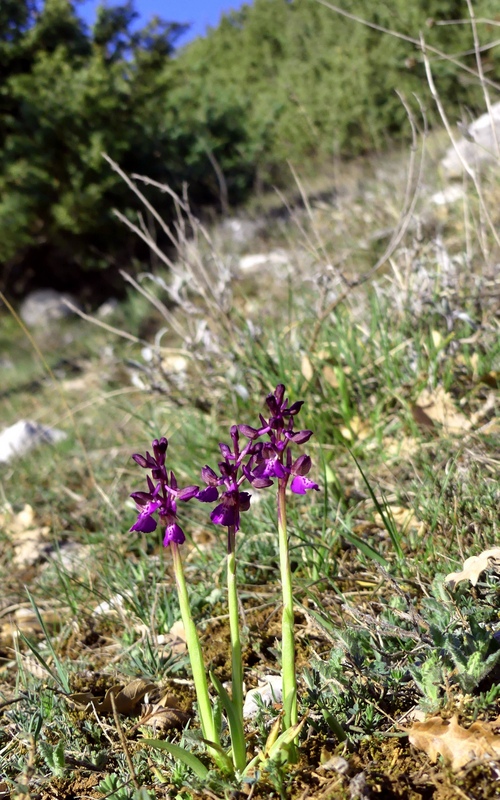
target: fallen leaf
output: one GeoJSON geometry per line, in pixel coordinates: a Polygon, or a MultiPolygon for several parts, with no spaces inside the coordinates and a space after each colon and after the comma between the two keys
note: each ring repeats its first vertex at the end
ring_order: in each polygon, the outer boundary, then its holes
{"type": "Polygon", "coordinates": [[[309,382],[312,378],[314,374],[314,370],[311,362],[308,356],[304,354],[301,360],[301,372],[305,380],[309,382]]]}
{"type": "Polygon", "coordinates": [[[111,696],[114,696],[115,706],[118,713],[127,715],[136,713],[145,695],[150,692],[156,689],[155,684],[142,679],[136,679],[122,688],[114,686],[107,693],[102,703],[96,705],[96,710],[100,713],[109,713],[112,709],[111,696]]]}
{"type": "Polygon", "coordinates": [[[173,624],[168,634],[160,634],[157,638],[158,645],[164,646],[177,655],[181,655],[187,652],[186,635],[183,623],[179,620],[173,624]]]}
{"type": "Polygon", "coordinates": [[[416,438],[408,436],[402,436],[398,438],[386,437],[385,436],[382,442],[384,451],[388,456],[404,459],[414,455],[420,448],[420,444],[416,438]]]}
{"type": "Polygon", "coordinates": [[[417,399],[415,407],[425,414],[433,423],[439,423],[447,431],[451,433],[459,433],[471,429],[471,422],[464,414],[458,411],[451,396],[442,386],[439,386],[433,391],[424,390],[417,399]]]}
{"type": "Polygon", "coordinates": [[[433,421],[425,412],[419,405],[415,404],[411,406],[411,411],[414,421],[419,428],[423,430],[435,430],[435,425],[433,421]]]}
{"type": "Polygon", "coordinates": [[[338,389],[340,385],[337,374],[333,368],[329,365],[325,365],[322,369],[323,376],[327,383],[333,388],[338,389]]]}
{"type": "Polygon", "coordinates": [[[478,378],[479,382],[483,383],[494,389],[500,388],[500,372],[496,371],[492,371],[483,374],[478,378]]]}
{"type": "Polygon", "coordinates": [[[369,423],[363,420],[358,416],[354,416],[350,421],[348,426],[341,426],[339,430],[344,438],[350,441],[354,439],[361,441],[366,439],[372,435],[373,431],[369,423]]]}
{"type": "Polygon", "coordinates": [[[183,729],[191,717],[187,712],[183,712],[176,697],[170,693],[166,693],[157,703],[148,705],[143,705],[141,717],[135,727],[146,725],[151,727],[157,732],[161,731],[164,732],[171,729],[183,729]]]}
{"type": "Polygon", "coordinates": [[[155,684],[142,679],[136,679],[123,687],[119,684],[112,687],[107,691],[104,697],[94,695],[90,692],[85,692],[68,695],[67,699],[70,704],[86,707],[92,705],[98,714],[108,714],[113,712],[112,698],[113,696],[116,709],[119,714],[130,715],[138,712],[143,699],[147,693],[154,691],[157,688],[155,684]]]}
{"type": "Polygon", "coordinates": [[[435,350],[440,349],[443,344],[444,339],[443,338],[440,332],[436,330],[432,330],[431,332],[431,336],[435,350]]]}
{"type": "Polygon", "coordinates": [[[33,565],[50,551],[51,545],[48,536],[50,530],[49,526],[38,527],[35,523],[35,517],[33,509],[30,505],[26,504],[20,513],[15,514],[9,506],[5,506],[0,517],[0,524],[14,548],[13,563],[16,567],[22,569],[33,565]]]}
{"type": "MultiPolygon", "coordinates": [[[[390,514],[398,530],[402,533],[406,533],[412,529],[419,535],[423,535],[425,531],[425,523],[421,522],[416,516],[413,510],[402,507],[388,505],[385,510],[390,514]]],[[[376,525],[381,528],[385,527],[381,516],[378,513],[374,515],[374,520],[376,525]]]]}
{"type": "Polygon", "coordinates": [[[457,583],[465,580],[469,580],[473,586],[476,586],[480,576],[483,572],[490,568],[500,570],[500,547],[496,547],[491,549],[484,551],[477,556],[472,556],[465,560],[462,571],[451,573],[445,577],[445,583],[451,584],[452,590],[457,583]]]}
{"type": "Polygon", "coordinates": [[[415,722],[408,732],[410,743],[418,749],[424,751],[434,763],[440,754],[454,771],[458,771],[472,760],[496,759],[500,758],[500,736],[493,733],[491,729],[492,725],[484,722],[475,722],[467,729],[459,725],[457,716],[448,721],[436,716],[430,718],[424,722],[415,722]]]}

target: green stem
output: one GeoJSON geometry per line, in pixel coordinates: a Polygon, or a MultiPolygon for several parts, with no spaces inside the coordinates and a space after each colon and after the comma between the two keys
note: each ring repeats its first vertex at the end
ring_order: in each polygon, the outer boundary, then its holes
{"type": "MultiPolygon", "coordinates": [[[[182,562],[178,546],[175,542],[171,542],[170,547],[172,552],[173,566],[180,606],[181,616],[185,631],[188,650],[193,676],[203,737],[209,741],[220,746],[219,734],[216,728],[208,691],[208,685],[201,647],[196,627],[192,618],[189,604],[189,600],[182,562]]],[[[209,748],[214,760],[218,760],[218,754],[213,748],[209,748]]]]}
{"type": "Polygon", "coordinates": [[[231,645],[232,661],[232,699],[235,706],[243,729],[243,676],[242,651],[240,635],[239,612],[236,575],[235,534],[234,525],[228,529],[227,583],[228,589],[228,599],[231,645]]]}
{"type": "Polygon", "coordinates": [[[280,565],[283,604],[282,625],[282,682],[284,717],[284,730],[297,724],[298,715],[297,708],[297,688],[295,664],[294,621],[292,582],[287,531],[286,508],[286,481],[280,481],[278,492],[278,526],[280,565]]]}

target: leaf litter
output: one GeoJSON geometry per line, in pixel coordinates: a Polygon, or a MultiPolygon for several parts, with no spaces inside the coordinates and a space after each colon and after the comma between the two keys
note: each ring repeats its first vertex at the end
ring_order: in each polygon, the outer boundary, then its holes
{"type": "Polygon", "coordinates": [[[475,722],[468,728],[464,728],[459,723],[456,715],[449,720],[445,720],[435,715],[423,722],[416,721],[408,733],[410,743],[419,750],[423,750],[429,757],[432,762],[436,762],[439,755],[446,761],[455,772],[460,770],[472,761],[500,760],[500,736],[493,730],[499,728],[500,721],[492,722],[479,721],[475,722]]]}
{"type": "Polygon", "coordinates": [[[476,586],[482,573],[490,569],[495,571],[500,575],[500,547],[496,547],[484,551],[477,556],[471,556],[464,561],[462,570],[448,574],[445,578],[445,582],[450,585],[453,590],[458,583],[468,580],[474,586],[476,586]]]}

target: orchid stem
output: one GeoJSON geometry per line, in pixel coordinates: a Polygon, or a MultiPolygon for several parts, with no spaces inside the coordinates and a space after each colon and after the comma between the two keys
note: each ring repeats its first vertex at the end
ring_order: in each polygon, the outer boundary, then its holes
{"type": "MultiPolygon", "coordinates": [[[[194,681],[201,727],[204,738],[220,747],[220,737],[214,721],[213,713],[208,691],[207,677],[197,630],[191,615],[189,600],[183,567],[178,545],[174,542],[170,542],[173,561],[173,566],[179,600],[181,616],[185,631],[187,645],[194,681]]],[[[219,755],[215,749],[209,747],[209,751],[216,762],[219,755]]]]}
{"type": "Polygon", "coordinates": [[[292,582],[287,531],[286,508],[286,482],[280,480],[278,491],[278,527],[280,566],[283,604],[282,625],[282,679],[284,722],[284,730],[296,725],[298,717],[297,706],[297,688],[295,662],[294,619],[292,582]]]}
{"type": "Polygon", "coordinates": [[[232,699],[235,706],[243,729],[243,672],[239,617],[239,610],[236,575],[235,532],[234,526],[229,526],[228,531],[227,581],[228,591],[228,599],[231,645],[232,667],[232,699]]]}

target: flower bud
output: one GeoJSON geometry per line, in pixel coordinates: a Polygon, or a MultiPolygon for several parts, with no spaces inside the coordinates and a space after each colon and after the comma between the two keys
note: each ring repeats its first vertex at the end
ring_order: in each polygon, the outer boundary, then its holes
{"type": "Polygon", "coordinates": [[[177,496],[179,500],[183,501],[187,501],[198,495],[199,491],[199,487],[195,485],[191,485],[184,488],[180,490],[177,496]]]}
{"type": "Polygon", "coordinates": [[[240,433],[247,437],[248,439],[253,440],[259,436],[259,430],[245,424],[240,424],[239,429],[240,433]]]}
{"type": "Polygon", "coordinates": [[[205,465],[201,470],[201,476],[203,480],[207,485],[212,486],[216,486],[218,483],[218,477],[214,470],[207,465],[205,465]]]}
{"type": "Polygon", "coordinates": [[[147,460],[143,455],[139,454],[133,454],[132,457],[135,462],[140,466],[143,468],[148,468],[148,464],[147,460]]]}
{"type": "Polygon", "coordinates": [[[309,430],[303,430],[290,433],[286,433],[287,437],[296,444],[303,444],[307,442],[311,437],[313,435],[313,431],[309,430]]]}
{"type": "Polygon", "coordinates": [[[305,476],[310,470],[312,464],[310,456],[303,454],[297,458],[292,467],[291,471],[293,475],[305,476]]]}

